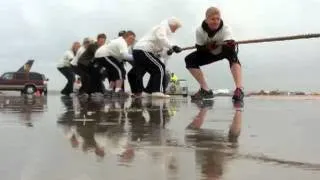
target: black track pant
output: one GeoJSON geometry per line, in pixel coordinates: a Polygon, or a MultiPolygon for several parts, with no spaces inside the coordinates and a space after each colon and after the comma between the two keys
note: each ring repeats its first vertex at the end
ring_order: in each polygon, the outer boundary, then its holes
{"type": "Polygon", "coordinates": [[[90,80],[91,76],[90,78],[90,71],[89,67],[81,64],[79,64],[77,68],[78,74],[80,76],[82,85],[79,91],[79,93],[86,93],[90,94],[91,93],[90,84],[91,86],[90,80]]]}
{"type": "Polygon", "coordinates": [[[118,60],[112,57],[104,57],[104,60],[101,60],[100,64],[107,69],[108,73],[108,77],[109,81],[124,80],[126,76],[126,71],[124,67],[124,64],[118,60]]]}
{"type": "Polygon", "coordinates": [[[75,76],[71,67],[61,67],[63,68],[58,68],[58,69],[61,73],[62,74],[64,75],[67,80],[67,84],[65,86],[61,91],[61,93],[65,94],[69,94],[73,92],[73,85],[75,80],[75,76]]]}
{"type": "Polygon", "coordinates": [[[144,89],[143,82],[143,77],[146,72],[150,73],[150,77],[147,88],[148,93],[159,92],[164,92],[165,80],[165,66],[158,57],[157,57],[152,53],[140,50],[133,50],[133,56],[135,61],[134,66],[130,71],[128,74],[129,83],[132,91],[132,93],[142,93],[144,89]]]}
{"type": "Polygon", "coordinates": [[[101,62],[105,59],[103,58],[95,58],[90,66],[90,78],[91,76],[90,84],[91,82],[90,89],[91,93],[104,93],[105,91],[105,87],[103,83],[103,82],[107,76],[107,71],[104,67],[104,70],[101,62]]]}

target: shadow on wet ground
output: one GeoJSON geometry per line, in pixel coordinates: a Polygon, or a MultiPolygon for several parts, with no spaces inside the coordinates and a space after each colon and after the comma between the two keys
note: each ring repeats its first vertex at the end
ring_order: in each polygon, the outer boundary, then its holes
{"type": "Polygon", "coordinates": [[[320,136],[318,129],[320,124],[318,120],[320,101],[291,99],[279,100],[247,98],[245,104],[234,104],[228,97],[218,97],[214,101],[198,102],[192,102],[188,99],[177,97],[165,100],[159,99],[136,99],[120,100],[97,98],[89,100],[85,99],[61,97],[56,94],[45,97],[0,96],[0,153],[1,161],[0,172],[1,180],[43,180],[92,180],[107,179],[132,180],[151,179],[155,180],[204,179],[320,179],[320,145],[315,138],[320,136]]]}

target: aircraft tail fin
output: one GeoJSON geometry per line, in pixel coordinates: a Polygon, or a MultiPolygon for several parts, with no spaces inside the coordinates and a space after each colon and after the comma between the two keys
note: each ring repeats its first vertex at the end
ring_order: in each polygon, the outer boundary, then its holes
{"type": "Polygon", "coordinates": [[[17,72],[29,72],[34,62],[34,60],[28,60],[21,68],[20,66],[20,70],[19,68],[17,72]]]}

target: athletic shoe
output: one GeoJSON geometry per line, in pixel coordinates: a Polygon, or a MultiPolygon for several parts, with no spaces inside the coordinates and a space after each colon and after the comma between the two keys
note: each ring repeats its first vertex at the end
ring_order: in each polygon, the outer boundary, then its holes
{"type": "Polygon", "coordinates": [[[201,89],[199,89],[195,94],[191,95],[191,100],[194,100],[201,99],[201,89]]]}
{"type": "Polygon", "coordinates": [[[214,94],[213,94],[212,90],[207,91],[201,88],[198,92],[193,95],[191,95],[191,99],[194,100],[209,100],[214,98],[214,94]]]}
{"type": "Polygon", "coordinates": [[[159,92],[154,92],[156,93],[153,93],[150,95],[154,98],[170,98],[170,95],[167,95],[163,93],[159,92]]]}
{"type": "Polygon", "coordinates": [[[243,101],[244,95],[244,93],[241,88],[236,88],[236,89],[234,92],[233,98],[232,96],[233,101],[243,101]]]}
{"type": "Polygon", "coordinates": [[[152,94],[151,93],[143,92],[141,95],[141,96],[146,97],[150,97],[152,94]]]}

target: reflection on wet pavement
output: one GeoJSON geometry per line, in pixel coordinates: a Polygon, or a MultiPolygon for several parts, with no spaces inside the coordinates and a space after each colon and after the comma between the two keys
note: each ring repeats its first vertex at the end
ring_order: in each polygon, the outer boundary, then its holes
{"type": "Polygon", "coordinates": [[[170,136],[170,131],[166,127],[179,108],[180,104],[185,102],[174,101],[159,99],[136,99],[125,101],[82,101],[76,98],[62,98],[61,100],[66,111],[60,115],[58,122],[64,130],[70,142],[71,148],[80,149],[85,153],[90,152],[101,158],[114,155],[118,157],[118,165],[131,166],[136,154],[139,156],[150,156],[154,161],[166,165],[165,169],[170,172],[172,177],[179,178],[175,173],[178,167],[176,157],[173,155],[181,148],[192,148],[195,150],[196,164],[201,170],[200,177],[219,178],[222,176],[222,167],[224,156],[223,152],[229,150],[233,151],[237,146],[237,140],[240,133],[242,110],[236,110],[231,124],[229,133],[227,135],[202,127],[206,118],[208,111],[213,108],[213,101],[201,102],[194,102],[198,109],[198,113],[192,121],[186,128],[185,141],[186,142],[182,143],[170,136]]]}
{"type": "Polygon", "coordinates": [[[142,144],[146,145],[150,144],[155,145],[164,145],[165,141],[165,137],[162,137],[162,133],[164,133],[166,124],[170,121],[170,112],[168,105],[168,101],[163,100],[143,101],[140,99],[136,99],[132,101],[114,101],[82,102],[77,99],[62,99],[62,102],[65,106],[66,111],[59,118],[58,122],[64,129],[69,137],[73,147],[79,147],[79,141],[81,141],[83,152],[90,150],[96,153],[97,156],[103,157],[105,154],[105,149],[101,146],[106,146],[108,153],[114,153],[119,155],[121,161],[127,161],[134,155],[133,146],[141,145],[142,144]]]}
{"type": "MultiPolygon", "coordinates": [[[[17,96],[0,96],[0,112],[3,114],[17,114],[19,115],[14,117],[17,118],[23,123],[27,126],[31,127],[33,126],[32,121],[33,115],[38,113],[38,114],[46,111],[47,107],[47,97],[23,96],[25,97],[17,96]]],[[[10,121],[5,121],[5,120],[0,123],[2,124],[6,123],[4,122],[10,123],[10,121]]]]}
{"type": "MultiPolygon", "coordinates": [[[[74,98],[53,96],[45,97],[18,97],[1,96],[0,101],[0,128],[0,155],[7,164],[3,163],[0,169],[1,179],[129,179],[171,179],[265,179],[269,177],[277,179],[317,179],[320,175],[320,158],[309,161],[308,156],[296,156],[290,147],[294,147],[288,142],[289,149],[286,147],[272,146],[286,137],[285,133],[273,136],[272,132],[264,133],[257,121],[267,127],[267,121],[258,121],[257,117],[269,120],[270,112],[276,113],[271,105],[267,113],[258,108],[266,104],[254,105],[261,102],[249,99],[245,106],[241,104],[233,104],[229,99],[223,98],[212,101],[191,102],[187,99],[173,98],[168,100],[158,99],[140,99],[116,100],[96,98],[90,100],[74,98]],[[35,125],[33,131],[19,128],[22,121],[27,126],[35,125]],[[11,153],[16,153],[24,149],[13,161],[11,153]],[[281,150],[290,153],[281,156],[281,150]],[[271,136],[266,139],[265,135],[271,136]]],[[[311,146],[314,152],[320,149],[318,145],[311,146]]],[[[276,127],[270,131],[278,132],[276,127]]],[[[283,126],[283,121],[277,124],[283,126]]],[[[317,114],[318,110],[312,113],[317,114]]]]}

